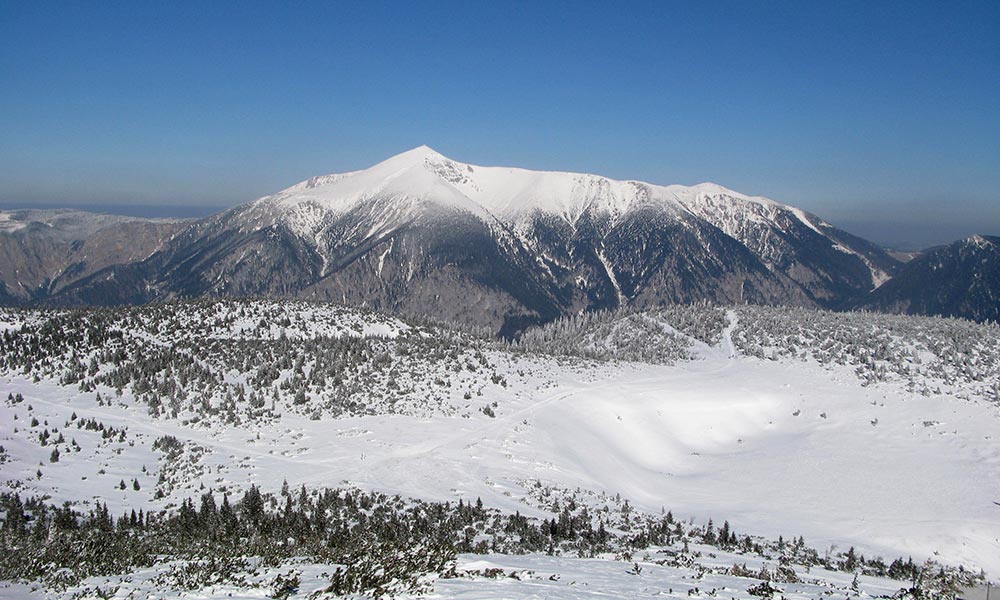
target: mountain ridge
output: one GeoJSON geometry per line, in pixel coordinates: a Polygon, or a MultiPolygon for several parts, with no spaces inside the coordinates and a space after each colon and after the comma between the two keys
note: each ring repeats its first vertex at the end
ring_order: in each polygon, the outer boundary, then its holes
{"type": "Polygon", "coordinates": [[[856,307],[887,312],[963,317],[979,321],[1000,321],[1000,236],[976,234],[950,244],[933,248],[905,264],[895,277],[872,291],[867,297],[860,300],[856,307]]]}
{"type": "Polygon", "coordinates": [[[17,209],[9,211],[0,210],[0,302],[7,304],[24,304],[49,297],[82,278],[112,266],[145,259],[163,246],[172,234],[184,227],[185,219],[144,218],[68,209],[17,209]]]}
{"type": "Polygon", "coordinates": [[[86,271],[50,292],[43,289],[21,302],[67,306],[129,304],[198,296],[280,296],[332,301],[405,315],[424,316],[491,329],[509,337],[525,327],[586,310],[692,302],[774,304],[835,309],[850,308],[891,279],[902,265],[884,249],[850,234],[801,209],[762,197],[742,194],[713,183],[662,186],[633,180],[620,181],[594,174],[474,165],[455,161],[423,145],[361,170],[311,177],[278,192],[177,227],[147,254],[86,271]]]}

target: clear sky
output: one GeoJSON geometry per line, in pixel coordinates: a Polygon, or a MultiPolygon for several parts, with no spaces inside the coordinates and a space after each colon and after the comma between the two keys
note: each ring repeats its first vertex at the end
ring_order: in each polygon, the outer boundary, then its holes
{"type": "Polygon", "coordinates": [[[812,2],[403,2],[53,2],[0,0],[0,204],[222,206],[245,202],[318,174],[358,169],[422,143],[463,162],[591,172],[664,184],[709,181],[799,206],[878,242],[938,243],[976,232],[1000,234],[1000,2],[812,2]]]}

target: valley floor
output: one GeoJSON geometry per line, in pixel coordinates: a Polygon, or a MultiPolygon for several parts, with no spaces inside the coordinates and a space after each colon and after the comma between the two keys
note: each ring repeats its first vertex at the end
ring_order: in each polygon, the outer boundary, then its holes
{"type": "MultiPolygon", "coordinates": [[[[733,316],[719,344],[693,343],[694,360],[666,365],[559,359],[541,356],[495,359],[510,387],[489,387],[455,402],[452,415],[366,415],[316,420],[289,407],[273,420],[233,427],[204,420],[152,419],[129,391],[103,400],[56,381],[6,373],[0,391],[24,398],[0,405],[0,441],[5,451],[0,488],[25,494],[45,494],[54,502],[105,502],[113,513],[175,507],[178,500],[210,490],[235,494],[254,484],[264,490],[348,487],[434,501],[481,501],[490,507],[540,518],[551,516],[551,500],[569,497],[596,509],[626,498],[637,511],[658,515],[667,510],[691,522],[728,521],[736,531],[772,538],[803,536],[810,547],[834,554],[853,547],[867,556],[929,558],[1000,575],[1000,409],[997,404],[940,394],[914,394],[898,381],[862,386],[850,365],[823,366],[809,360],[766,360],[742,355],[732,344],[733,316]],[[50,461],[51,447],[38,444],[40,425],[74,438],[82,449],[50,461]],[[168,463],[153,442],[173,435],[185,445],[180,459],[168,463]],[[70,424],[90,419],[124,433],[117,440],[70,424]]],[[[657,551],[630,561],[543,556],[461,556],[459,572],[502,569],[500,577],[467,576],[434,581],[431,598],[501,598],[674,597],[705,596],[746,598],[754,580],[712,572],[711,568],[745,562],[754,571],[766,561],[706,548],[695,567],[657,565],[657,551]]],[[[821,583],[780,584],[786,598],[813,598],[837,589],[849,593],[852,575],[818,569],[801,577],[821,583]]],[[[161,597],[145,583],[154,573],[140,571],[120,581],[86,581],[82,586],[118,587],[118,597],[161,597]]],[[[180,597],[265,597],[271,590],[224,587],[176,594],[180,597]]],[[[301,571],[300,595],[322,588],[324,566],[290,564],[281,568],[301,571]]],[[[861,590],[872,596],[897,592],[901,582],[860,577],[861,590]]],[[[0,589],[3,598],[34,597],[28,585],[0,589]]]]}

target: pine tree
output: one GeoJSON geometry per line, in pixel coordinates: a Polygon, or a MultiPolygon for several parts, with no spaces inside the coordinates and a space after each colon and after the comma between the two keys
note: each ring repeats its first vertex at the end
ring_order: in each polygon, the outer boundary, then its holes
{"type": "Polygon", "coordinates": [[[858,565],[858,558],[854,547],[852,546],[847,553],[843,564],[843,570],[850,572],[854,571],[858,565]]]}
{"type": "Polygon", "coordinates": [[[716,535],[712,519],[709,519],[704,532],[703,539],[704,543],[711,545],[714,545],[716,542],[716,535]]]}
{"type": "Polygon", "coordinates": [[[718,540],[720,547],[727,548],[731,545],[730,538],[731,533],[730,526],[727,519],[719,532],[718,540]]]}
{"type": "Polygon", "coordinates": [[[219,520],[226,533],[230,535],[236,532],[238,522],[237,517],[228,499],[228,495],[224,493],[222,503],[219,509],[219,520]]]}

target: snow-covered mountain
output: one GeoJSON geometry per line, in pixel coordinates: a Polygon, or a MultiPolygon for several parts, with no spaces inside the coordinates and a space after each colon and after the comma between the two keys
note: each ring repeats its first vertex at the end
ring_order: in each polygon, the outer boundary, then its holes
{"type": "Polygon", "coordinates": [[[702,300],[833,307],[884,282],[899,264],[880,248],[850,235],[801,210],[763,198],[746,196],[714,184],[661,186],[635,181],[618,181],[595,175],[479,166],[456,162],[423,145],[361,171],[310,178],[285,190],[194,223],[145,261],[96,273],[51,299],[63,303],[126,303],[184,295],[286,295],[338,301],[406,314],[426,315],[513,332],[533,323],[584,310],[702,300]]]}
{"type": "Polygon", "coordinates": [[[908,262],[893,279],[875,290],[858,305],[863,308],[912,314],[925,314],[960,317],[981,321],[1000,321],[1000,237],[994,236],[975,235],[946,246],[934,249],[908,262]]]}

